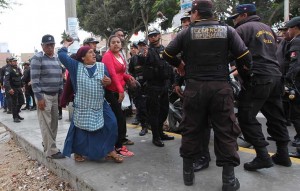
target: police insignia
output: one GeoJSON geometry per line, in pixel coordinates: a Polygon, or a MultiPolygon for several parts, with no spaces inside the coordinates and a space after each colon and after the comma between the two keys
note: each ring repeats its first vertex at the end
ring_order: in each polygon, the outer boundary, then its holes
{"type": "Polygon", "coordinates": [[[291,58],[295,58],[297,55],[297,53],[295,52],[291,52],[290,56],[291,58]]]}

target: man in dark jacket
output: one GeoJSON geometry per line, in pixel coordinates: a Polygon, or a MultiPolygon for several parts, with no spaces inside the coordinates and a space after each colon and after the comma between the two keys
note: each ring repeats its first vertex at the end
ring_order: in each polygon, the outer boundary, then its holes
{"type": "Polygon", "coordinates": [[[217,166],[223,167],[222,178],[223,184],[222,191],[233,191],[238,190],[240,186],[239,182],[234,173],[234,168],[240,164],[240,159],[237,150],[237,138],[240,133],[240,129],[237,125],[234,113],[233,92],[228,80],[229,71],[228,62],[228,55],[230,51],[236,60],[238,70],[242,73],[246,82],[252,64],[251,57],[247,48],[239,36],[233,28],[215,20],[213,16],[212,2],[209,0],[193,0],[192,5],[191,16],[192,24],[187,29],[183,29],[165,49],[163,56],[169,63],[176,67],[178,71],[181,75],[185,75],[186,86],[184,91],[183,110],[183,118],[180,125],[183,126],[182,139],[180,154],[183,159],[183,177],[185,185],[192,185],[194,181],[193,162],[201,157],[203,150],[203,140],[206,135],[205,130],[209,128],[209,118],[214,129],[214,142],[215,153],[217,158],[216,163],[217,166]],[[180,61],[176,56],[182,50],[183,54],[180,61]]]}
{"type": "Polygon", "coordinates": [[[276,57],[276,36],[270,27],[260,22],[260,17],[256,15],[256,8],[254,4],[243,4],[236,7],[236,14],[230,17],[233,21],[237,32],[241,37],[250,51],[253,57],[253,69],[252,67],[253,76],[250,83],[245,83],[243,88],[239,95],[238,118],[239,124],[243,133],[245,140],[253,145],[257,155],[253,161],[244,164],[244,169],[251,171],[264,168],[269,168],[273,166],[273,162],[276,164],[288,167],[292,165],[291,161],[288,154],[288,149],[289,137],[283,110],[282,99],[282,75],[280,71],[280,67],[276,57]],[[265,139],[261,126],[256,117],[256,116],[260,110],[267,120],[268,133],[276,141],[277,151],[272,157],[268,154],[267,145],[270,145],[265,139]]]}
{"type": "Polygon", "coordinates": [[[286,76],[287,81],[293,85],[293,87],[296,91],[296,97],[293,104],[292,105],[291,117],[293,125],[294,125],[296,132],[295,140],[293,142],[292,140],[292,145],[296,147],[297,148],[296,152],[290,154],[290,156],[300,158],[300,103],[300,96],[299,92],[300,86],[300,72],[299,74],[300,68],[300,17],[295,17],[288,22],[287,22],[286,26],[284,26],[288,28],[288,32],[290,36],[292,39],[290,42],[289,47],[289,66],[287,71],[286,76]]]}
{"type": "Polygon", "coordinates": [[[19,114],[21,107],[24,103],[24,97],[22,89],[22,73],[20,68],[18,67],[16,58],[13,58],[10,66],[6,68],[4,80],[5,90],[8,91],[10,98],[11,96],[12,104],[12,109],[13,121],[17,123],[22,122],[19,120],[21,120],[25,119],[19,115],[19,114]]]}
{"type": "Polygon", "coordinates": [[[26,106],[21,110],[32,110],[30,111],[36,110],[36,104],[33,91],[32,89],[30,75],[30,63],[29,61],[25,61],[23,65],[24,67],[24,69],[22,81],[24,84],[25,90],[26,106]],[[30,109],[30,101],[32,101],[32,106],[30,109]]]}

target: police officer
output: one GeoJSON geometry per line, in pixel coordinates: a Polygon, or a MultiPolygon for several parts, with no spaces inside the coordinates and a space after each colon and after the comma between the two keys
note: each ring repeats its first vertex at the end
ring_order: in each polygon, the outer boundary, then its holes
{"type": "MultiPolygon", "coordinates": [[[[148,131],[148,127],[146,122],[147,118],[146,100],[145,81],[143,77],[143,66],[139,61],[138,54],[132,55],[129,61],[129,73],[139,82],[140,86],[140,87],[135,90],[132,94],[133,94],[133,101],[136,107],[136,118],[141,125],[142,128],[139,134],[140,136],[144,136],[148,131]]],[[[143,40],[140,40],[140,41],[136,43],[135,42],[130,46],[134,46],[133,47],[141,50],[144,49],[144,46],[147,46],[147,42],[143,40]]]]}
{"type": "Polygon", "coordinates": [[[286,28],[287,26],[289,35],[292,39],[290,42],[289,47],[289,65],[286,76],[287,80],[288,83],[292,84],[292,85],[296,92],[296,97],[293,101],[292,105],[291,106],[291,119],[296,131],[296,135],[294,140],[292,141],[292,145],[296,147],[298,147],[297,148],[296,152],[290,154],[290,156],[300,158],[300,96],[299,92],[300,88],[300,37],[300,17],[295,17],[288,21],[285,26],[286,28]]]}
{"type": "Polygon", "coordinates": [[[22,81],[24,84],[25,90],[26,106],[20,110],[32,110],[30,111],[36,110],[36,104],[33,91],[32,89],[30,75],[30,63],[29,61],[25,61],[23,64],[24,68],[23,77],[22,76],[22,81]],[[32,107],[30,107],[30,101],[32,101],[32,107]]]}
{"type": "MultiPolygon", "coordinates": [[[[5,89],[4,106],[4,111],[2,112],[7,112],[7,114],[12,114],[12,104],[11,97],[8,91],[6,90],[5,89]]],[[[1,68],[0,79],[0,84],[5,87],[4,85],[4,81],[6,68],[8,68],[10,65],[13,58],[14,57],[7,57],[6,60],[6,65],[1,68]]]]}
{"type": "Polygon", "coordinates": [[[148,121],[152,131],[153,136],[152,143],[156,146],[160,147],[164,147],[163,140],[172,140],[175,138],[164,133],[163,132],[163,124],[167,118],[169,107],[168,91],[169,81],[171,74],[172,70],[165,60],[162,57],[162,53],[164,49],[164,46],[160,44],[161,33],[158,29],[153,28],[148,30],[148,38],[150,43],[149,47],[144,45],[140,50],[139,62],[143,65],[143,77],[146,81],[146,91],[147,97],[146,104],[148,116],[148,121]]]}
{"type": "Polygon", "coordinates": [[[243,40],[253,56],[253,76],[250,83],[245,84],[239,95],[238,118],[239,124],[243,133],[245,140],[253,145],[257,155],[253,161],[244,164],[245,170],[253,171],[264,168],[269,168],[273,166],[273,162],[276,164],[288,167],[292,165],[291,161],[288,154],[288,149],[289,137],[283,110],[282,99],[282,74],[280,71],[280,67],[276,57],[276,35],[269,26],[260,22],[260,17],[256,15],[256,8],[254,4],[241,4],[236,7],[236,11],[237,13],[230,17],[233,21],[237,32],[243,40]],[[256,117],[256,116],[260,110],[267,120],[268,133],[276,141],[277,151],[272,157],[268,154],[267,145],[270,145],[265,139],[261,126],[256,117]]]}
{"type": "Polygon", "coordinates": [[[190,16],[191,16],[189,12],[185,12],[180,19],[181,21],[181,25],[182,29],[187,28],[190,24],[191,23],[190,16]]]}
{"type": "Polygon", "coordinates": [[[96,55],[96,60],[97,62],[101,62],[102,60],[102,56],[100,55],[100,51],[97,51],[97,44],[100,42],[93,37],[88,37],[90,38],[86,38],[83,42],[83,45],[86,46],[91,46],[89,47],[93,48],[94,51],[96,55]]]}
{"type": "MultiPolygon", "coordinates": [[[[278,29],[280,33],[280,37],[282,38],[278,44],[276,52],[276,56],[278,60],[278,62],[280,66],[280,70],[283,75],[285,75],[287,70],[288,70],[289,62],[288,48],[289,42],[291,39],[291,38],[288,32],[288,28],[284,27],[282,27],[278,29]]],[[[289,126],[291,125],[291,117],[290,119],[291,113],[291,105],[290,93],[288,87],[284,87],[285,89],[283,93],[282,99],[285,117],[286,121],[286,125],[289,126]]]]}
{"type": "Polygon", "coordinates": [[[180,154],[183,159],[183,179],[185,185],[193,185],[194,181],[193,162],[199,158],[202,154],[203,144],[203,136],[205,136],[205,129],[209,128],[209,118],[214,131],[214,145],[216,157],[216,165],[223,167],[222,178],[223,182],[222,191],[229,191],[238,190],[240,186],[239,182],[234,173],[234,167],[240,165],[240,159],[237,150],[237,138],[241,132],[237,125],[234,110],[234,103],[233,92],[228,80],[229,71],[228,64],[228,56],[230,51],[236,59],[239,72],[244,73],[245,80],[249,76],[252,63],[250,54],[242,40],[232,27],[223,24],[217,21],[213,17],[213,4],[211,0],[195,0],[192,2],[191,17],[192,23],[189,28],[182,30],[166,48],[163,55],[166,60],[176,68],[181,75],[185,75],[186,86],[184,91],[183,118],[181,124],[183,126],[182,139],[180,154]],[[183,50],[182,60],[178,59],[176,55],[183,50]]]}
{"type": "Polygon", "coordinates": [[[19,120],[21,120],[25,119],[19,115],[19,114],[21,107],[24,103],[24,97],[22,89],[22,73],[20,68],[18,67],[16,58],[13,58],[10,66],[6,68],[4,83],[5,84],[5,88],[9,93],[10,96],[12,100],[12,109],[13,121],[17,123],[22,122],[19,120]]]}

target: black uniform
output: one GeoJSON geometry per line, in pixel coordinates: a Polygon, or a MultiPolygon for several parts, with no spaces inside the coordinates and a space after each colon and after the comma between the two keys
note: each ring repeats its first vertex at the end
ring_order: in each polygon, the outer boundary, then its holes
{"type": "Polygon", "coordinates": [[[245,88],[240,93],[239,99],[238,116],[239,123],[244,136],[247,142],[251,143],[256,148],[263,148],[270,144],[266,141],[261,129],[261,125],[255,117],[260,110],[267,120],[268,132],[278,144],[286,145],[289,141],[289,137],[287,129],[285,125],[286,121],[284,117],[281,97],[282,93],[282,81],[280,67],[276,57],[276,36],[269,26],[259,22],[260,18],[256,15],[252,15],[236,25],[236,30],[243,40],[253,56],[253,76],[251,84],[244,84],[245,88]]]}
{"type": "Polygon", "coordinates": [[[185,64],[185,78],[186,86],[184,92],[183,115],[183,119],[180,125],[183,125],[182,140],[182,144],[180,149],[180,153],[183,158],[191,159],[195,160],[201,157],[203,152],[203,140],[207,140],[205,131],[209,128],[209,118],[214,130],[215,152],[217,159],[216,163],[218,167],[226,165],[235,166],[240,165],[240,160],[237,151],[238,148],[236,140],[240,133],[239,127],[237,126],[233,108],[233,92],[228,80],[229,71],[228,64],[228,55],[230,51],[237,59],[237,65],[239,70],[245,73],[244,78],[248,74],[242,70],[244,63],[249,69],[251,66],[251,57],[245,45],[239,36],[232,27],[220,24],[218,21],[202,21],[197,21],[188,28],[180,32],[172,42],[167,46],[163,55],[166,60],[175,67],[178,67],[181,61],[175,56],[181,51],[183,51],[182,59],[185,64]]]}
{"type": "Polygon", "coordinates": [[[133,101],[137,109],[136,117],[137,119],[141,124],[142,128],[147,128],[146,122],[147,118],[146,100],[145,81],[143,77],[143,67],[141,63],[139,63],[139,60],[138,55],[135,55],[131,57],[129,61],[129,68],[128,70],[131,75],[140,83],[141,87],[136,89],[133,93],[132,91],[133,101]]]}
{"type": "Polygon", "coordinates": [[[22,76],[21,69],[17,67],[10,66],[6,68],[6,69],[4,82],[6,91],[8,91],[9,92],[12,88],[14,91],[13,95],[9,94],[12,100],[12,114],[14,119],[18,119],[22,118],[19,115],[20,109],[21,107],[24,103],[24,97],[22,89],[22,76]]]}
{"type": "Polygon", "coordinates": [[[295,138],[294,136],[295,141],[293,141],[291,145],[299,147],[300,137],[300,96],[299,92],[300,88],[300,42],[300,36],[298,36],[291,41],[289,45],[289,61],[287,73],[286,75],[287,79],[288,86],[294,89],[295,93],[296,93],[295,97],[296,98],[291,101],[291,120],[295,128],[296,132],[295,138]]]}
{"type": "Polygon", "coordinates": [[[170,76],[172,76],[172,68],[168,64],[162,57],[162,53],[165,48],[161,45],[157,47],[150,45],[147,57],[140,57],[139,61],[143,66],[143,77],[146,81],[146,93],[147,97],[146,104],[148,116],[148,121],[151,127],[153,135],[153,143],[158,146],[163,146],[160,140],[169,140],[169,137],[163,133],[163,124],[167,118],[169,108],[168,89],[170,76]],[[157,142],[158,140],[159,144],[156,144],[157,142]]]}
{"type": "Polygon", "coordinates": [[[28,83],[31,81],[30,76],[30,67],[28,67],[28,68],[24,70],[22,81],[24,84],[25,90],[26,106],[25,108],[28,109],[30,109],[30,105],[29,104],[32,99],[32,109],[36,108],[36,104],[35,100],[34,95],[31,84],[28,83]]]}
{"type": "MultiPolygon", "coordinates": [[[[5,98],[4,107],[4,111],[7,111],[9,114],[12,110],[12,102],[11,97],[6,89],[5,90],[5,96],[4,100],[5,98]]],[[[6,67],[7,69],[10,65],[11,64],[7,64],[1,68],[0,79],[0,83],[5,87],[4,83],[5,75],[6,67]]]]}

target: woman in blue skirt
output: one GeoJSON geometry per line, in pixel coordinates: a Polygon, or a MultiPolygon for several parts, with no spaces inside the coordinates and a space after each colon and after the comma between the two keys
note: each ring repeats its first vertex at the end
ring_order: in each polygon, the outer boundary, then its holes
{"type": "Polygon", "coordinates": [[[111,159],[118,163],[123,162],[123,158],[115,152],[114,147],[117,137],[117,128],[118,128],[115,116],[110,107],[104,98],[104,86],[109,85],[111,82],[109,75],[103,63],[99,62],[96,62],[96,56],[92,48],[88,46],[84,46],[79,49],[76,54],[76,59],[69,57],[67,48],[74,42],[65,40],[62,47],[58,52],[58,56],[61,62],[68,70],[71,80],[73,89],[75,93],[73,117],[70,126],[65,142],[63,152],[64,155],[70,157],[73,152],[74,154],[74,159],[79,162],[85,160],[86,158],[90,160],[99,160],[105,157],[107,159],[111,159]]]}

